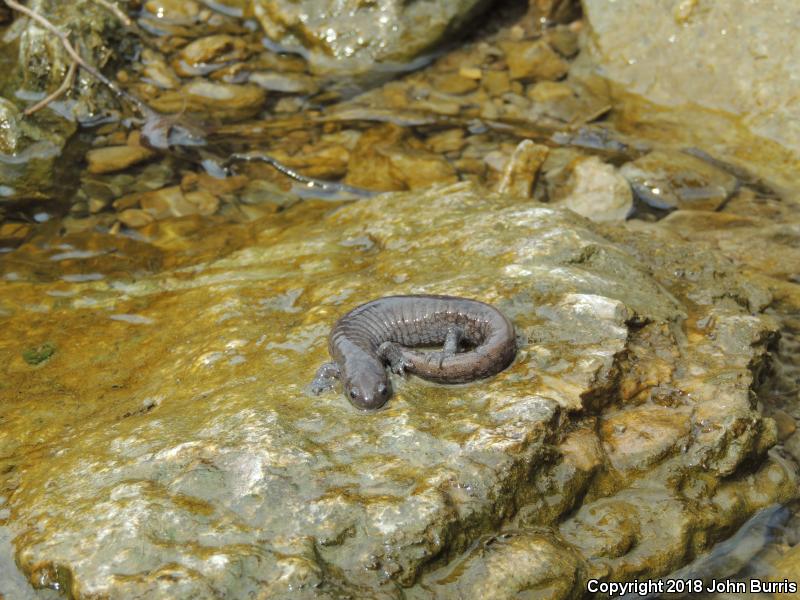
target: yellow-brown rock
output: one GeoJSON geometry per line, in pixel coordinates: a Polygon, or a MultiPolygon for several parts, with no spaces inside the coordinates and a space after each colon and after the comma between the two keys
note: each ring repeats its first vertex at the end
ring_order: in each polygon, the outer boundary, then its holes
{"type": "Polygon", "coordinates": [[[206,111],[219,119],[240,119],[255,115],[261,108],[266,98],[266,92],[259,86],[248,84],[243,85],[211,82],[200,79],[185,84],[179,91],[169,91],[154,99],[151,103],[155,109],[165,113],[172,113],[206,111]]]}
{"type": "Polygon", "coordinates": [[[249,55],[247,43],[241,38],[225,34],[218,34],[200,38],[191,42],[180,51],[173,63],[174,70],[181,76],[201,75],[206,71],[209,64],[243,60],[249,55]]]}
{"type": "Polygon", "coordinates": [[[534,41],[503,41],[499,44],[504,52],[510,75],[512,79],[540,80],[555,80],[565,76],[570,65],[542,39],[534,41]]]}
{"type": "Polygon", "coordinates": [[[540,144],[536,144],[530,140],[523,140],[517,147],[505,167],[498,189],[499,193],[515,195],[524,198],[532,197],[533,190],[539,170],[549,154],[549,147],[540,144]]]}
{"type": "Polygon", "coordinates": [[[88,172],[95,174],[109,173],[122,170],[151,158],[157,154],[152,150],[140,146],[122,145],[120,146],[110,146],[102,148],[93,149],[87,152],[86,158],[88,163],[88,172]]]}
{"type": "Polygon", "coordinates": [[[120,222],[129,227],[134,228],[142,227],[151,223],[155,220],[153,216],[150,213],[140,209],[130,208],[119,213],[118,218],[120,222]]]}
{"type": "Polygon", "coordinates": [[[453,182],[458,179],[453,167],[442,157],[427,150],[421,142],[408,140],[406,131],[396,125],[385,125],[370,129],[362,135],[352,153],[345,182],[350,185],[376,190],[402,190],[426,187],[436,183],[453,182]]]}

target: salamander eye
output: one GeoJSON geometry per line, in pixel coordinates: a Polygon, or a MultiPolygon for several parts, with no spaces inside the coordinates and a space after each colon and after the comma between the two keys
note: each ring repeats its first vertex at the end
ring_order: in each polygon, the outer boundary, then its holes
{"type": "Polygon", "coordinates": [[[380,384],[377,389],[378,394],[382,396],[386,394],[387,390],[387,388],[385,384],[380,384]]]}
{"type": "Polygon", "coordinates": [[[358,393],[355,389],[351,389],[349,393],[350,393],[350,397],[355,400],[356,399],[358,398],[358,393]]]}

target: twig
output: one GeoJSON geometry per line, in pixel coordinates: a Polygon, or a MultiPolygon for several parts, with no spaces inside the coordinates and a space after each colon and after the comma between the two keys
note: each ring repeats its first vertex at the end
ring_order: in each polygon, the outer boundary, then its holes
{"type": "Polygon", "coordinates": [[[271,166],[281,173],[288,177],[304,184],[308,187],[318,189],[328,194],[338,194],[342,193],[352,195],[361,198],[367,198],[376,196],[379,192],[358,187],[350,186],[346,184],[322,180],[305,176],[270,156],[260,152],[255,151],[246,153],[232,153],[220,166],[227,167],[236,162],[263,162],[271,166]]]}
{"type": "Polygon", "coordinates": [[[31,18],[59,38],[65,50],[75,63],[85,70],[93,77],[103,83],[119,98],[129,102],[144,116],[150,116],[155,112],[143,102],[121,88],[114,82],[101,73],[98,69],[85,61],[71,44],[67,34],[60,31],[56,26],[43,16],[14,0],[4,0],[7,6],[31,18]]]}
{"type": "Polygon", "coordinates": [[[117,5],[113,4],[107,0],[93,0],[97,3],[101,5],[114,14],[125,26],[129,28],[133,26],[133,22],[117,5]]]}
{"type": "Polygon", "coordinates": [[[56,99],[68,91],[72,85],[78,63],[73,60],[70,64],[68,71],[64,79],[59,88],[35,104],[29,107],[24,110],[24,115],[29,116],[34,113],[43,108],[56,99]]]}

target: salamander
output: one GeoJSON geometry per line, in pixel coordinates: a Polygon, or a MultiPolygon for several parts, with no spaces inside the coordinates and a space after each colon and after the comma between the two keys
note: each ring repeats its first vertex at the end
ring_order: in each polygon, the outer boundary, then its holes
{"type": "Polygon", "coordinates": [[[362,410],[375,410],[384,405],[391,393],[385,365],[397,374],[410,373],[427,380],[446,384],[463,383],[492,376],[506,368],[514,359],[516,352],[516,338],[512,322],[495,308],[480,301],[458,297],[437,295],[408,295],[385,297],[362,304],[340,318],[330,331],[328,348],[332,361],[320,366],[310,390],[318,394],[333,387],[336,379],[341,380],[346,396],[355,407],[362,410]],[[442,350],[424,351],[412,349],[419,347],[434,347],[440,345],[442,350]]]}

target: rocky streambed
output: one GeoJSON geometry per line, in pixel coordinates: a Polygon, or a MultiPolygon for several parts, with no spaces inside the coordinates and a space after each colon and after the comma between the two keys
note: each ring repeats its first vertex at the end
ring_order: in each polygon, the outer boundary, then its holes
{"type": "MultiPolygon", "coordinates": [[[[0,10],[7,45],[29,61],[2,85],[0,259],[0,598],[577,598],[592,596],[588,581],[621,582],[669,575],[797,581],[798,562],[796,499],[800,469],[798,218],[792,130],[774,123],[792,112],[773,110],[770,122],[740,97],[734,109],[703,95],[693,107],[681,106],[684,79],[649,94],[644,68],[618,57],[655,58],[627,45],[621,12],[590,3],[533,1],[529,6],[455,2],[423,17],[401,3],[365,4],[350,22],[335,5],[304,21],[312,2],[82,2],[84,17],[45,0],[28,5],[74,32],[84,52],[153,113],[138,114],[82,69],[71,91],[24,115],[71,68],[63,47],[26,22],[0,10]],[[492,379],[450,387],[394,375],[390,403],[375,413],[357,412],[338,390],[314,397],[309,386],[317,367],[327,359],[327,333],[337,318],[358,304],[381,296],[411,293],[460,295],[493,303],[515,323],[519,351],[511,366],[492,379]],[[357,40],[373,17],[392,25],[385,36],[357,40]],[[431,25],[412,48],[407,35],[421,19],[431,25]],[[754,140],[765,140],[763,154],[746,155],[754,140]]],[[[730,15],[702,10],[701,3],[662,2],[649,13],[652,34],[691,36],[730,15]]],[[[759,38],[761,52],[774,57],[768,38],[759,38]]]]}

